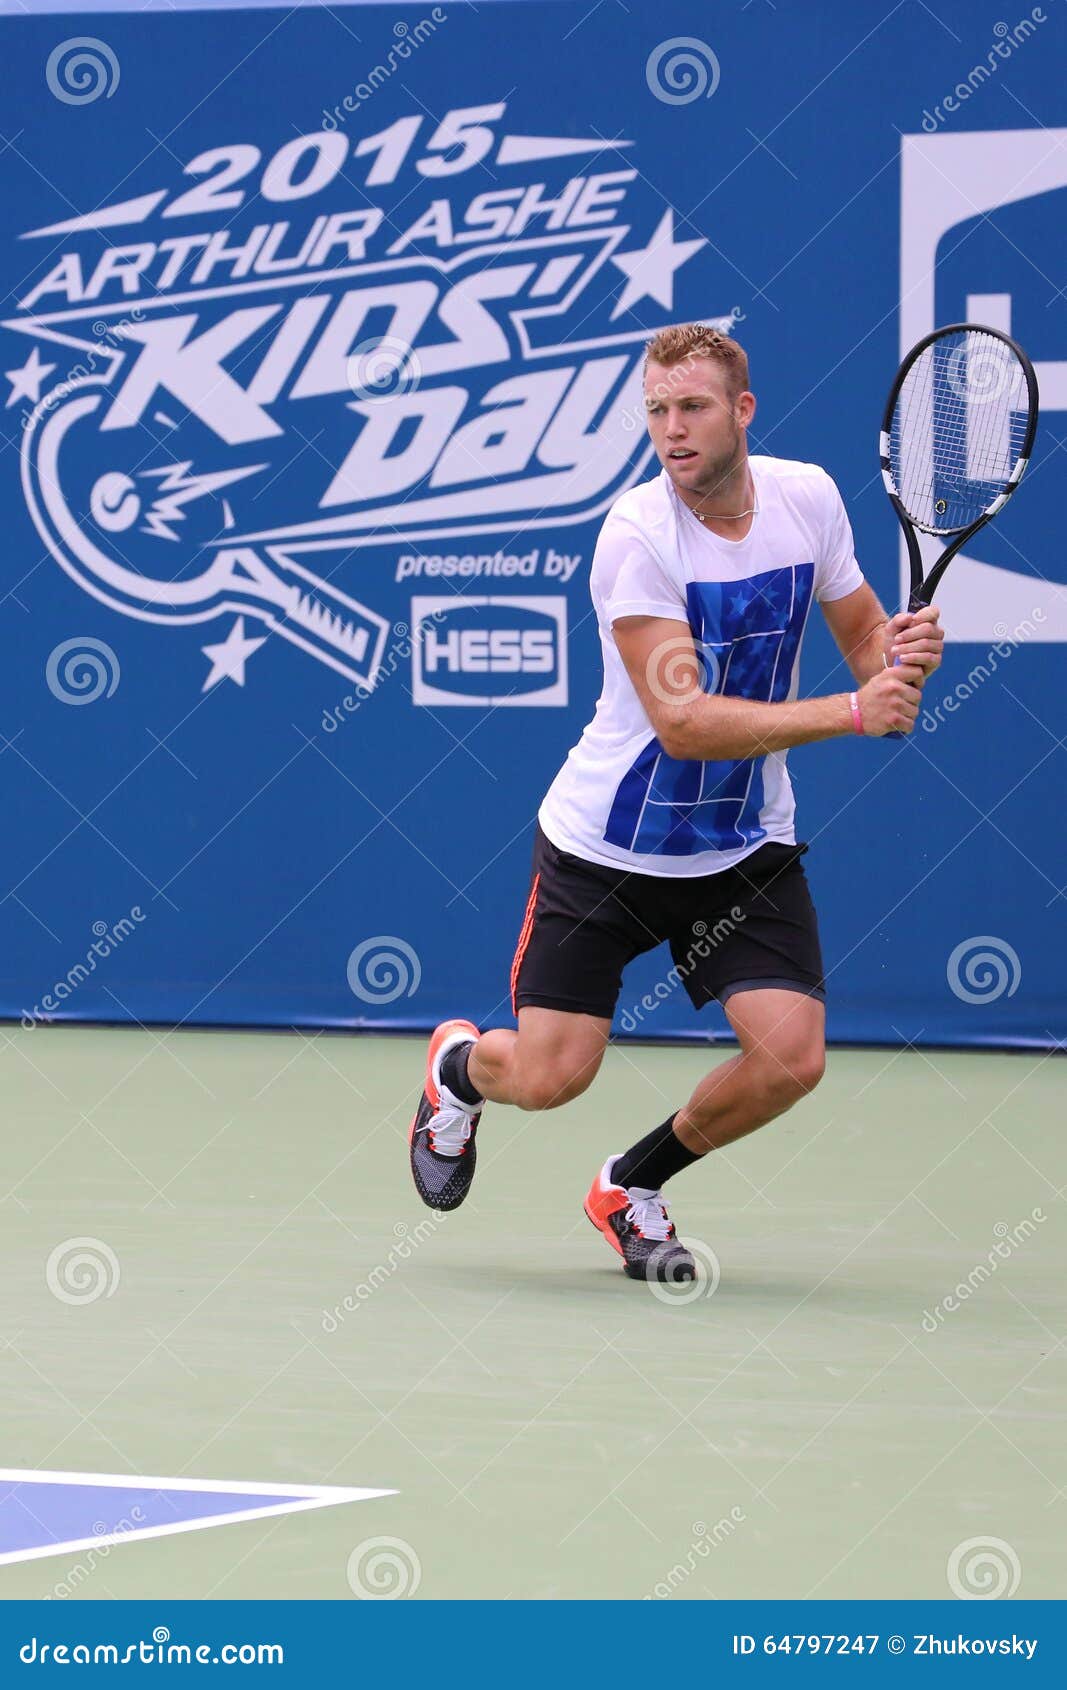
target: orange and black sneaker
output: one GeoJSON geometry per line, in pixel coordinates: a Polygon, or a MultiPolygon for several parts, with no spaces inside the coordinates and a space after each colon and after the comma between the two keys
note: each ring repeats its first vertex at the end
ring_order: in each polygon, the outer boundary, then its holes
{"type": "Polygon", "coordinates": [[[666,1283],[679,1283],[696,1278],[696,1261],[679,1239],[660,1192],[636,1187],[625,1188],[612,1182],[612,1169],[618,1157],[613,1155],[604,1165],[586,1196],[584,1206],[587,1217],[623,1259],[625,1271],[629,1277],[666,1283]]]}
{"type": "Polygon", "coordinates": [[[475,1041],[481,1034],[471,1022],[457,1019],[444,1022],[436,1028],[429,1042],[424,1090],[409,1132],[410,1165],[418,1195],[428,1207],[440,1211],[452,1211],[464,1201],[472,1183],[476,1162],[475,1132],[481,1117],[482,1102],[472,1105],[457,1097],[441,1080],[441,1064],[447,1054],[458,1046],[475,1041]]]}

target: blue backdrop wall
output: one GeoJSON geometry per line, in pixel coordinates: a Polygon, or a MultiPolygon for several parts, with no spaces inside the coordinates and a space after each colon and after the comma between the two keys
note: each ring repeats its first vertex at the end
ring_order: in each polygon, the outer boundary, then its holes
{"type": "MultiPolygon", "coordinates": [[[[638,401],[642,340],[662,324],[699,317],[727,322],[749,350],[758,402],[754,449],[823,462],[844,491],[866,573],[889,605],[902,595],[899,539],[876,472],[879,408],[902,349],[935,323],[972,317],[1013,328],[1037,361],[1045,408],[1034,467],[1001,525],[952,568],[941,601],[951,644],[910,743],[831,742],[790,758],[830,978],[830,1036],[843,1040],[1049,1045],[1064,1037],[1063,677],[1067,567],[1055,517],[1067,396],[1065,24],[1061,0],[1003,15],[964,0],[882,7],[729,5],[694,8],[517,0],[514,4],[46,11],[2,8],[2,448],[5,832],[0,1013],[13,1018],[420,1028],[452,1012],[506,1024],[508,967],[525,903],[532,823],[542,793],[591,712],[600,680],[587,577],[598,525],[618,492],[652,472],[638,401]]],[[[722,1018],[694,1017],[657,954],[636,964],[623,989],[618,1030],[656,1038],[722,1031],[722,1018]]],[[[808,633],[803,690],[841,690],[847,679],[822,625],[808,633]]]]}

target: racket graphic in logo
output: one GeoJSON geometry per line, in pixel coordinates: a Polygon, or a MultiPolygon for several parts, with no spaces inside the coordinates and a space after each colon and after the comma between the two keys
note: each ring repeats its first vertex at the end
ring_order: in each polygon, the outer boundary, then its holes
{"type": "MultiPolygon", "coordinates": [[[[280,547],[228,541],[225,534],[232,520],[223,490],[260,473],[264,466],[256,463],[222,471],[197,471],[192,460],[158,462],[161,451],[128,468],[115,465],[115,437],[78,427],[94,418],[104,397],[101,382],[76,384],[57,404],[41,403],[26,429],[22,460],[24,491],[30,511],[53,557],[89,594],[126,615],[150,622],[198,623],[232,614],[256,617],[272,632],[350,679],[373,685],[390,622],[296,562],[280,547]],[[71,437],[78,433],[78,449],[67,449],[71,437]]],[[[143,438],[135,450],[145,458],[143,438]]]]}

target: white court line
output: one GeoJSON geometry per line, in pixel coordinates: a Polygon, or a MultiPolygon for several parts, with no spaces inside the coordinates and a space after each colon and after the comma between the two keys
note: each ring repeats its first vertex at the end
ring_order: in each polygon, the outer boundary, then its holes
{"type": "Polygon", "coordinates": [[[290,1500],[183,1521],[140,1527],[132,1523],[125,1530],[60,1541],[53,1544],[0,1553],[0,1565],[101,1548],[138,1539],[147,1539],[398,1494],[394,1489],[336,1487],[311,1484],[299,1485],[150,1476],[13,1469],[0,1469],[0,1481],[14,1485],[27,1484],[73,1485],[147,1491],[169,1491],[286,1497],[290,1500]]]}

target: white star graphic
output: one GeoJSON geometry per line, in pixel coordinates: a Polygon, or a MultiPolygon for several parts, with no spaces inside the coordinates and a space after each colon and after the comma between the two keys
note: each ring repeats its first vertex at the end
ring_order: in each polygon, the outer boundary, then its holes
{"type": "Polygon", "coordinates": [[[669,208],[664,214],[647,247],[643,250],[612,256],[611,262],[620,268],[628,279],[611,315],[613,320],[645,296],[651,297],[667,309],[673,309],[674,272],[708,242],[703,239],[681,242],[674,242],[673,213],[669,208]]]}
{"type": "Polygon", "coordinates": [[[202,652],[211,659],[212,666],[201,691],[206,692],[223,678],[229,678],[243,687],[245,663],[252,653],[265,643],[266,637],[250,639],[244,637],[244,618],[239,616],[231,628],[225,642],[203,647],[202,652]]]}
{"type": "Polygon", "coordinates": [[[12,390],[6,402],[5,408],[10,408],[19,398],[28,398],[33,405],[39,401],[41,384],[58,367],[54,364],[45,364],[41,362],[37,347],[34,346],[25,365],[21,369],[5,371],[5,376],[12,384],[12,390]]]}

